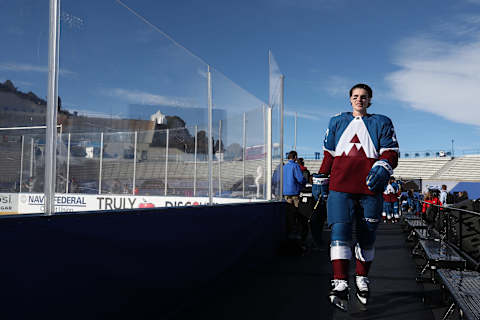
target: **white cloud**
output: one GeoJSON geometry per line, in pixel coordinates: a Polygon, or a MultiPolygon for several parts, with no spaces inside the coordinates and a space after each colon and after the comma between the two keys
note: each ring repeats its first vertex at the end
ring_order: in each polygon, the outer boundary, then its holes
{"type": "Polygon", "coordinates": [[[344,97],[348,96],[348,92],[353,82],[350,80],[344,77],[340,76],[337,76],[333,75],[335,76],[330,76],[325,83],[324,88],[327,92],[329,94],[332,96],[344,96],[344,97]]]}
{"type": "Polygon", "coordinates": [[[203,69],[199,68],[197,68],[197,74],[201,76],[202,78],[207,79],[207,71],[203,69]]]}
{"type": "Polygon", "coordinates": [[[321,117],[322,115],[310,113],[298,112],[291,111],[285,110],[284,114],[287,116],[295,117],[295,113],[296,114],[298,119],[299,118],[310,120],[321,120],[321,117]]]}
{"type": "MultiPolygon", "coordinates": [[[[478,92],[480,87],[480,32],[470,32],[469,37],[460,39],[457,37],[452,40],[442,40],[459,33],[454,29],[451,34],[444,35],[441,41],[433,35],[423,35],[404,40],[399,45],[394,62],[400,69],[386,76],[386,81],[390,85],[393,98],[402,101],[416,109],[437,114],[447,119],[462,123],[478,125],[480,120],[478,92]]],[[[472,23],[478,23],[479,19],[471,19],[472,23]]]]}
{"type": "Polygon", "coordinates": [[[117,114],[109,114],[102,112],[97,112],[89,110],[85,110],[71,109],[70,108],[68,109],[72,111],[70,112],[77,112],[78,116],[90,117],[95,118],[99,118],[112,119],[110,118],[117,119],[122,119],[122,116],[117,114]]]}
{"type": "Polygon", "coordinates": [[[158,95],[146,92],[135,90],[129,90],[118,88],[105,90],[105,94],[115,97],[119,97],[126,100],[131,103],[145,105],[159,106],[160,105],[164,106],[185,107],[198,107],[191,99],[179,97],[173,97],[158,95]]]}
{"type": "MultiPolygon", "coordinates": [[[[28,64],[6,63],[2,63],[4,64],[0,64],[0,70],[5,71],[26,72],[33,72],[48,73],[48,67],[46,66],[41,66],[28,64]]],[[[69,70],[64,69],[60,69],[60,75],[75,75],[76,73],[69,70]]]]}
{"type": "Polygon", "coordinates": [[[68,26],[69,28],[81,30],[84,27],[85,23],[84,19],[75,16],[65,11],[62,11],[61,14],[60,18],[62,26],[68,26]]]}
{"type": "Polygon", "coordinates": [[[37,66],[26,64],[25,64],[3,63],[5,64],[0,64],[0,70],[7,71],[16,71],[35,72],[48,72],[48,68],[44,66],[37,66]]]}
{"type": "Polygon", "coordinates": [[[7,34],[10,34],[16,36],[23,36],[25,33],[23,29],[22,29],[18,26],[9,26],[6,31],[7,34]]]}

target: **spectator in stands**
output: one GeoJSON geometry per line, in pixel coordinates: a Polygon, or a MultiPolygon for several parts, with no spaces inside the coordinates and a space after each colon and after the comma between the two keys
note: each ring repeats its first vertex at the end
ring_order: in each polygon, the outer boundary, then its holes
{"type": "Polygon", "coordinates": [[[303,175],[304,175],[305,178],[307,183],[310,183],[310,171],[305,167],[304,160],[303,158],[299,158],[298,157],[297,162],[299,165],[303,175]]]}
{"type": "Polygon", "coordinates": [[[417,213],[418,212],[417,207],[418,202],[418,198],[415,194],[413,189],[411,189],[407,191],[407,195],[408,211],[409,212],[417,213]]]}
{"type": "Polygon", "coordinates": [[[447,197],[448,193],[447,191],[447,187],[444,183],[441,187],[439,200],[444,206],[447,202],[447,197]]]}
{"type": "Polygon", "coordinates": [[[111,193],[116,194],[121,194],[123,190],[122,189],[121,183],[119,179],[115,179],[111,188],[111,193]]]}
{"type": "Polygon", "coordinates": [[[124,184],[123,193],[124,194],[129,194],[131,193],[129,188],[128,185],[129,184],[124,184]]]}
{"type": "Polygon", "coordinates": [[[468,195],[467,191],[459,191],[455,200],[455,203],[459,203],[460,202],[468,199],[468,195]]]}
{"type": "Polygon", "coordinates": [[[302,188],[306,183],[306,180],[301,170],[300,166],[296,163],[297,159],[297,151],[290,151],[288,155],[288,162],[283,167],[283,192],[284,198],[289,205],[287,208],[287,235],[290,240],[301,240],[300,231],[300,227],[297,219],[299,202],[299,195],[302,188]]]}
{"type": "Polygon", "coordinates": [[[401,192],[399,200],[401,212],[403,214],[407,213],[409,211],[408,196],[408,192],[401,192]]]}
{"type": "Polygon", "coordinates": [[[387,222],[391,223],[395,223],[399,219],[398,206],[398,198],[400,194],[400,189],[393,176],[391,176],[388,184],[383,193],[383,206],[382,219],[385,224],[387,222]]]}
{"type": "Polygon", "coordinates": [[[34,191],[36,180],[34,177],[30,177],[23,185],[24,189],[30,193],[34,191]]]}
{"type": "Polygon", "coordinates": [[[70,180],[69,193],[76,193],[78,192],[78,188],[79,188],[78,184],[75,178],[71,178],[70,180]]]}
{"type": "Polygon", "coordinates": [[[426,193],[422,209],[422,215],[424,219],[427,223],[432,225],[436,222],[438,213],[439,212],[438,207],[437,207],[433,205],[441,206],[442,204],[438,198],[436,192],[432,191],[434,190],[430,190],[426,193]]]}

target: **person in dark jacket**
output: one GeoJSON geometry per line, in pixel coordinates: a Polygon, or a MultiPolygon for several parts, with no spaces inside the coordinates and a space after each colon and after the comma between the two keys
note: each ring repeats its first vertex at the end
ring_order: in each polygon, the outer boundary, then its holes
{"type": "Polygon", "coordinates": [[[304,175],[307,184],[310,183],[311,183],[310,178],[310,172],[305,165],[304,160],[303,158],[299,158],[298,157],[297,162],[299,165],[303,175],[304,175]]]}
{"type": "Polygon", "coordinates": [[[298,240],[301,239],[299,227],[297,220],[299,200],[299,195],[301,190],[306,183],[306,180],[298,163],[296,163],[297,157],[297,151],[290,151],[288,155],[288,162],[283,167],[283,193],[285,201],[289,204],[287,211],[287,234],[289,238],[298,240]]]}

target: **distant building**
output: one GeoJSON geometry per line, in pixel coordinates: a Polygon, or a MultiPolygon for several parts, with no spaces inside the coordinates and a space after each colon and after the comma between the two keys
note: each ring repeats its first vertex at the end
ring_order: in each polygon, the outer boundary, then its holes
{"type": "Polygon", "coordinates": [[[164,114],[163,115],[159,109],[158,111],[150,116],[150,120],[154,122],[159,125],[166,124],[166,116],[164,114]]]}

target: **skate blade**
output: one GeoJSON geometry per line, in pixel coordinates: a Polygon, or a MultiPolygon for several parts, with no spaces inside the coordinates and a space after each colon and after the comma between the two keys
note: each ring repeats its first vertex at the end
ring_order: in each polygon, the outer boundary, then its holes
{"type": "Polygon", "coordinates": [[[336,296],[329,296],[330,301],[334,306],[343,311],[346,312],[348,311],[348,301],[346,300],[341,299],[336,296]]]}
{"type": "Polygon", "coordinates": [[[357,293],[356,295],[358,299],[361,304],[366,305],[368,303],[368,299],[364,297],[362,297],[357,293]]]}

